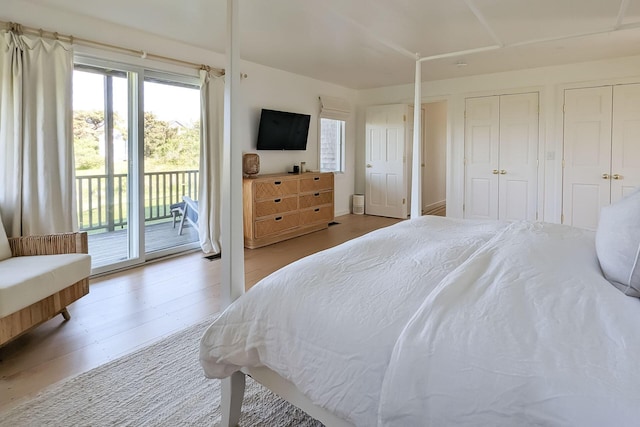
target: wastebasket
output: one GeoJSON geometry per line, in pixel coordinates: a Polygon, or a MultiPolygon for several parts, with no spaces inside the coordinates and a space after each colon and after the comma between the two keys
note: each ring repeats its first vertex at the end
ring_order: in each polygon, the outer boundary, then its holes
{"type": "Polygon", "coordinates": [[[364,214],[364,195],[360,194],[354,194],[352,197],[352,210],[353,214],[364,214]]]}

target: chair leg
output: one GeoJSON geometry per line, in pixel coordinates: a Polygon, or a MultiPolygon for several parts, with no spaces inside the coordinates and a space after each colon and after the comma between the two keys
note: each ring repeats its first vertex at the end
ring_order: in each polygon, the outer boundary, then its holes
{"type": "Polygon", "coordinates": [[[179,224],[179,235],[182,235],[183,228],[185,219],[187,214],[187,210],[186,206],[183,212],[179,224]]]}
{"type": "Polygon", "coordinates": [[[70,319],[70,315],[67,309],[68,308],[64,308],[60,313],[61,313],[65,321],[71,320],[70,319]]]}

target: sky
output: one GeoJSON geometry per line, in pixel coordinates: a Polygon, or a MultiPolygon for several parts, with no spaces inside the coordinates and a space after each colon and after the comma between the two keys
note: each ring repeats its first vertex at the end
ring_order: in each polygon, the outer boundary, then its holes
{"type": "MultiPolygon", "coordinates": [[[[186,124],[200,119],[200,95],[198,89],[193,89],[150,82],[145,82],[144,91],[144,98],[145,111],[154,113],[159,119],[167,121],[176,120],[186,124]]],[[[74,71],[73,84],[73,110],[104,110],[103,75],[81,71],[74,71]]],[[[113,93],[114,110],[126,117],[127,107],[127,85],[126,78],[114,77],[113,81],[114,95],[113,93]]]]}

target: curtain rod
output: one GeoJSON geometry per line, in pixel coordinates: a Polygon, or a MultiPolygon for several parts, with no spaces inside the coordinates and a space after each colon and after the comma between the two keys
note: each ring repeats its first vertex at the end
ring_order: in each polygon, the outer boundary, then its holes
{"type": "Polygon", "coordinates": [[[91,47],[100,47],[115,51],[122,52],[142,58],[156,59],[164,62],[168,62],[208,71],[213,71],[222,75],[226,74],[224,69],[212,67],[204,64],[200,64],[188,61],[173,58],[157,54],[149,53],[143,50],[138,50],[82,38],[71,35],[64,35],[57,32],[29,27],[13,22],[0,21],[1,24],[4,24],[7,30],[12,31],[18,34],[28,34],[58,40],[66,41],[72,45],[75,43],[91,47]]]}

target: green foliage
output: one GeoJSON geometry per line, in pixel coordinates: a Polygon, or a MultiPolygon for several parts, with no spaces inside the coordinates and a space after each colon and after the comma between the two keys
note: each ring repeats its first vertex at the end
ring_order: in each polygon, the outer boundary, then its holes
{"type": "Polygon", "coordinates": [[[74,145],[76,169],[83,170],[95,169],[104,167],[104,160],[100,154],[99,149],[99,143],[104,131],[104,113],[101,111],[74,111],[73,122],[74,145]]]}
{"type": "Polygon", "coordinates": [[[158,166],[163,167],[194,169],[198,167],[199,159],[200,133],[200,123],[182,123],[175,121],[169,122],[158,120],[152,112],[145,112],[145,160],[152,169],[146,167],[146,171],[159,170],[158,166]]]}
{"type": "MultiPolygon", "coordinates": [[[[171,122],[160,120],[151,112],[144,112],[144,141],[145,171],[149,172],[182,169],[197,169],[199,162],[200,138],[200,122],[180,123],[176,121],[171,122]]],[[[97,173],[104,173],[104,159],[100,149],[100,145],[104,139],[104,112],[97,110],[92,111],[74,111],[74,141],[76,169],[85,173],[93,170],[97,173]]],[[[114,113],[114,134],[120,134],[125,141],[128,136],[126,120],[114,113]]],[[[126,164],[117,165],[116,172],[121,169],[126,171],[126,164]]]]}
{"type": "Polygon", "coordinates": [[[82,139],[76,139],[74,145],[74,149],[76,161],[76,169],[81,170],[85,170],[104,169],[104,160],[99,153],[99,147],[97,143],[91,139],[87,138],[82,139]]]}

